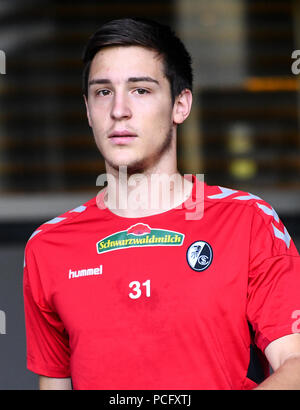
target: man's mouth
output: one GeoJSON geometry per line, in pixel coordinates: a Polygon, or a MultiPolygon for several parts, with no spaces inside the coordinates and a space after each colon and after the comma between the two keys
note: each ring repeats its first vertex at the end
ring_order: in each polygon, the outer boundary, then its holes
{"type": "Polygon", "coordinates": [[[112,132],[109,136],[109,138],[113,144],[120,145],[124,145],[129,143],[133,141],[133,140],[138,136],[127,131],[115,131],[117,132],[112,132]]]}

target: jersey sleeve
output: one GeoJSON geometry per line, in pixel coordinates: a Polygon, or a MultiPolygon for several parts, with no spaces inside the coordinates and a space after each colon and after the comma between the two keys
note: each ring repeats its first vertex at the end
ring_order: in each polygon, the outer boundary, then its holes
{"type": "Polygon", "coordinates": [[[70,377],[70,370],[69,368],[70,356],[68,336],[63,324],[58,315],[47,303],[37,261],[34,253],[27,244],[25,251],[23,285],[26,333],[27,353],[27,368],[35,373],[45,376],[59,378],[70,377]]]}
{"type": "Polygon", "coordinates": [[[299,320],[300,314],[300,258],[297,250],[287,230],[272,207],[265,203],[258,203],[252,222],[250,248],[247,309],[247,317],[255,333],[255,343],[263,352],[269,343],[285,335],[300,332],[299,320]]]}

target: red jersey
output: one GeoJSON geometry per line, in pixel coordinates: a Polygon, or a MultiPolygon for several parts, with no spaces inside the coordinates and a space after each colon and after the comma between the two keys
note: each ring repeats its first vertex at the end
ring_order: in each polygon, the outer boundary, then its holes
{"type": "Polygon", "coordinates": [[[271,206],[258,197],[248,193],[216,186],[209,186],[193,178],[194,183],[191,197],[181,206],[160,214],[138,218],[129,218],[118,216],[106,208],[97,206],[96,198],[42,225],[34,233],[26,245],[24,267],[24,289],[27,344],[27,366],[32,372],[49,377],[72,377],[73,389],[133,389],[250,389],[256,385],[249,377],[251,345],[253,340],[262,353],[270,342],[285,335],[300,331],[299,320],[300,257],[286,229],[271,206]],[[195,199],[198,186],[203,190],[204,213],[200,219],[189,219],[185,215],[192,210],[188,201],[195,199]]]}

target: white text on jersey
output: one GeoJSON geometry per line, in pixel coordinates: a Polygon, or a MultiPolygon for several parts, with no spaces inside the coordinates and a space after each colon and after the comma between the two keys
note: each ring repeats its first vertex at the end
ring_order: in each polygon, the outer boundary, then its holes
{"type": "Polygon", "coordinates": [[[69,279],[77,278],[82,277],[96,275],[102,275],[103,271],[103,265],[98,266],[100,267],[94,268],[85,269],[77,270],[72,271],[74,270],[69,269],[69,279]]]}

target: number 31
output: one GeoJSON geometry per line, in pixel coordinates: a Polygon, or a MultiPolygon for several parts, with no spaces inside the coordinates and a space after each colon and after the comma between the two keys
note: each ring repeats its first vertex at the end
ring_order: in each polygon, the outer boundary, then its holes
{"type": "MultiPolygon", "coordinates": [[[[141,284],[139,281],[133,281],[129,284],[129,288],[131,288],[135,293],[130,292],[128,296],[132,299],[136,299],[140,297],[142,295],[141,284]]],[[[150,297],[150,280],[148,280],[143,283],[142,282],[142,286],[145,286],[146,290],[146,297],[150,297]]]]}

